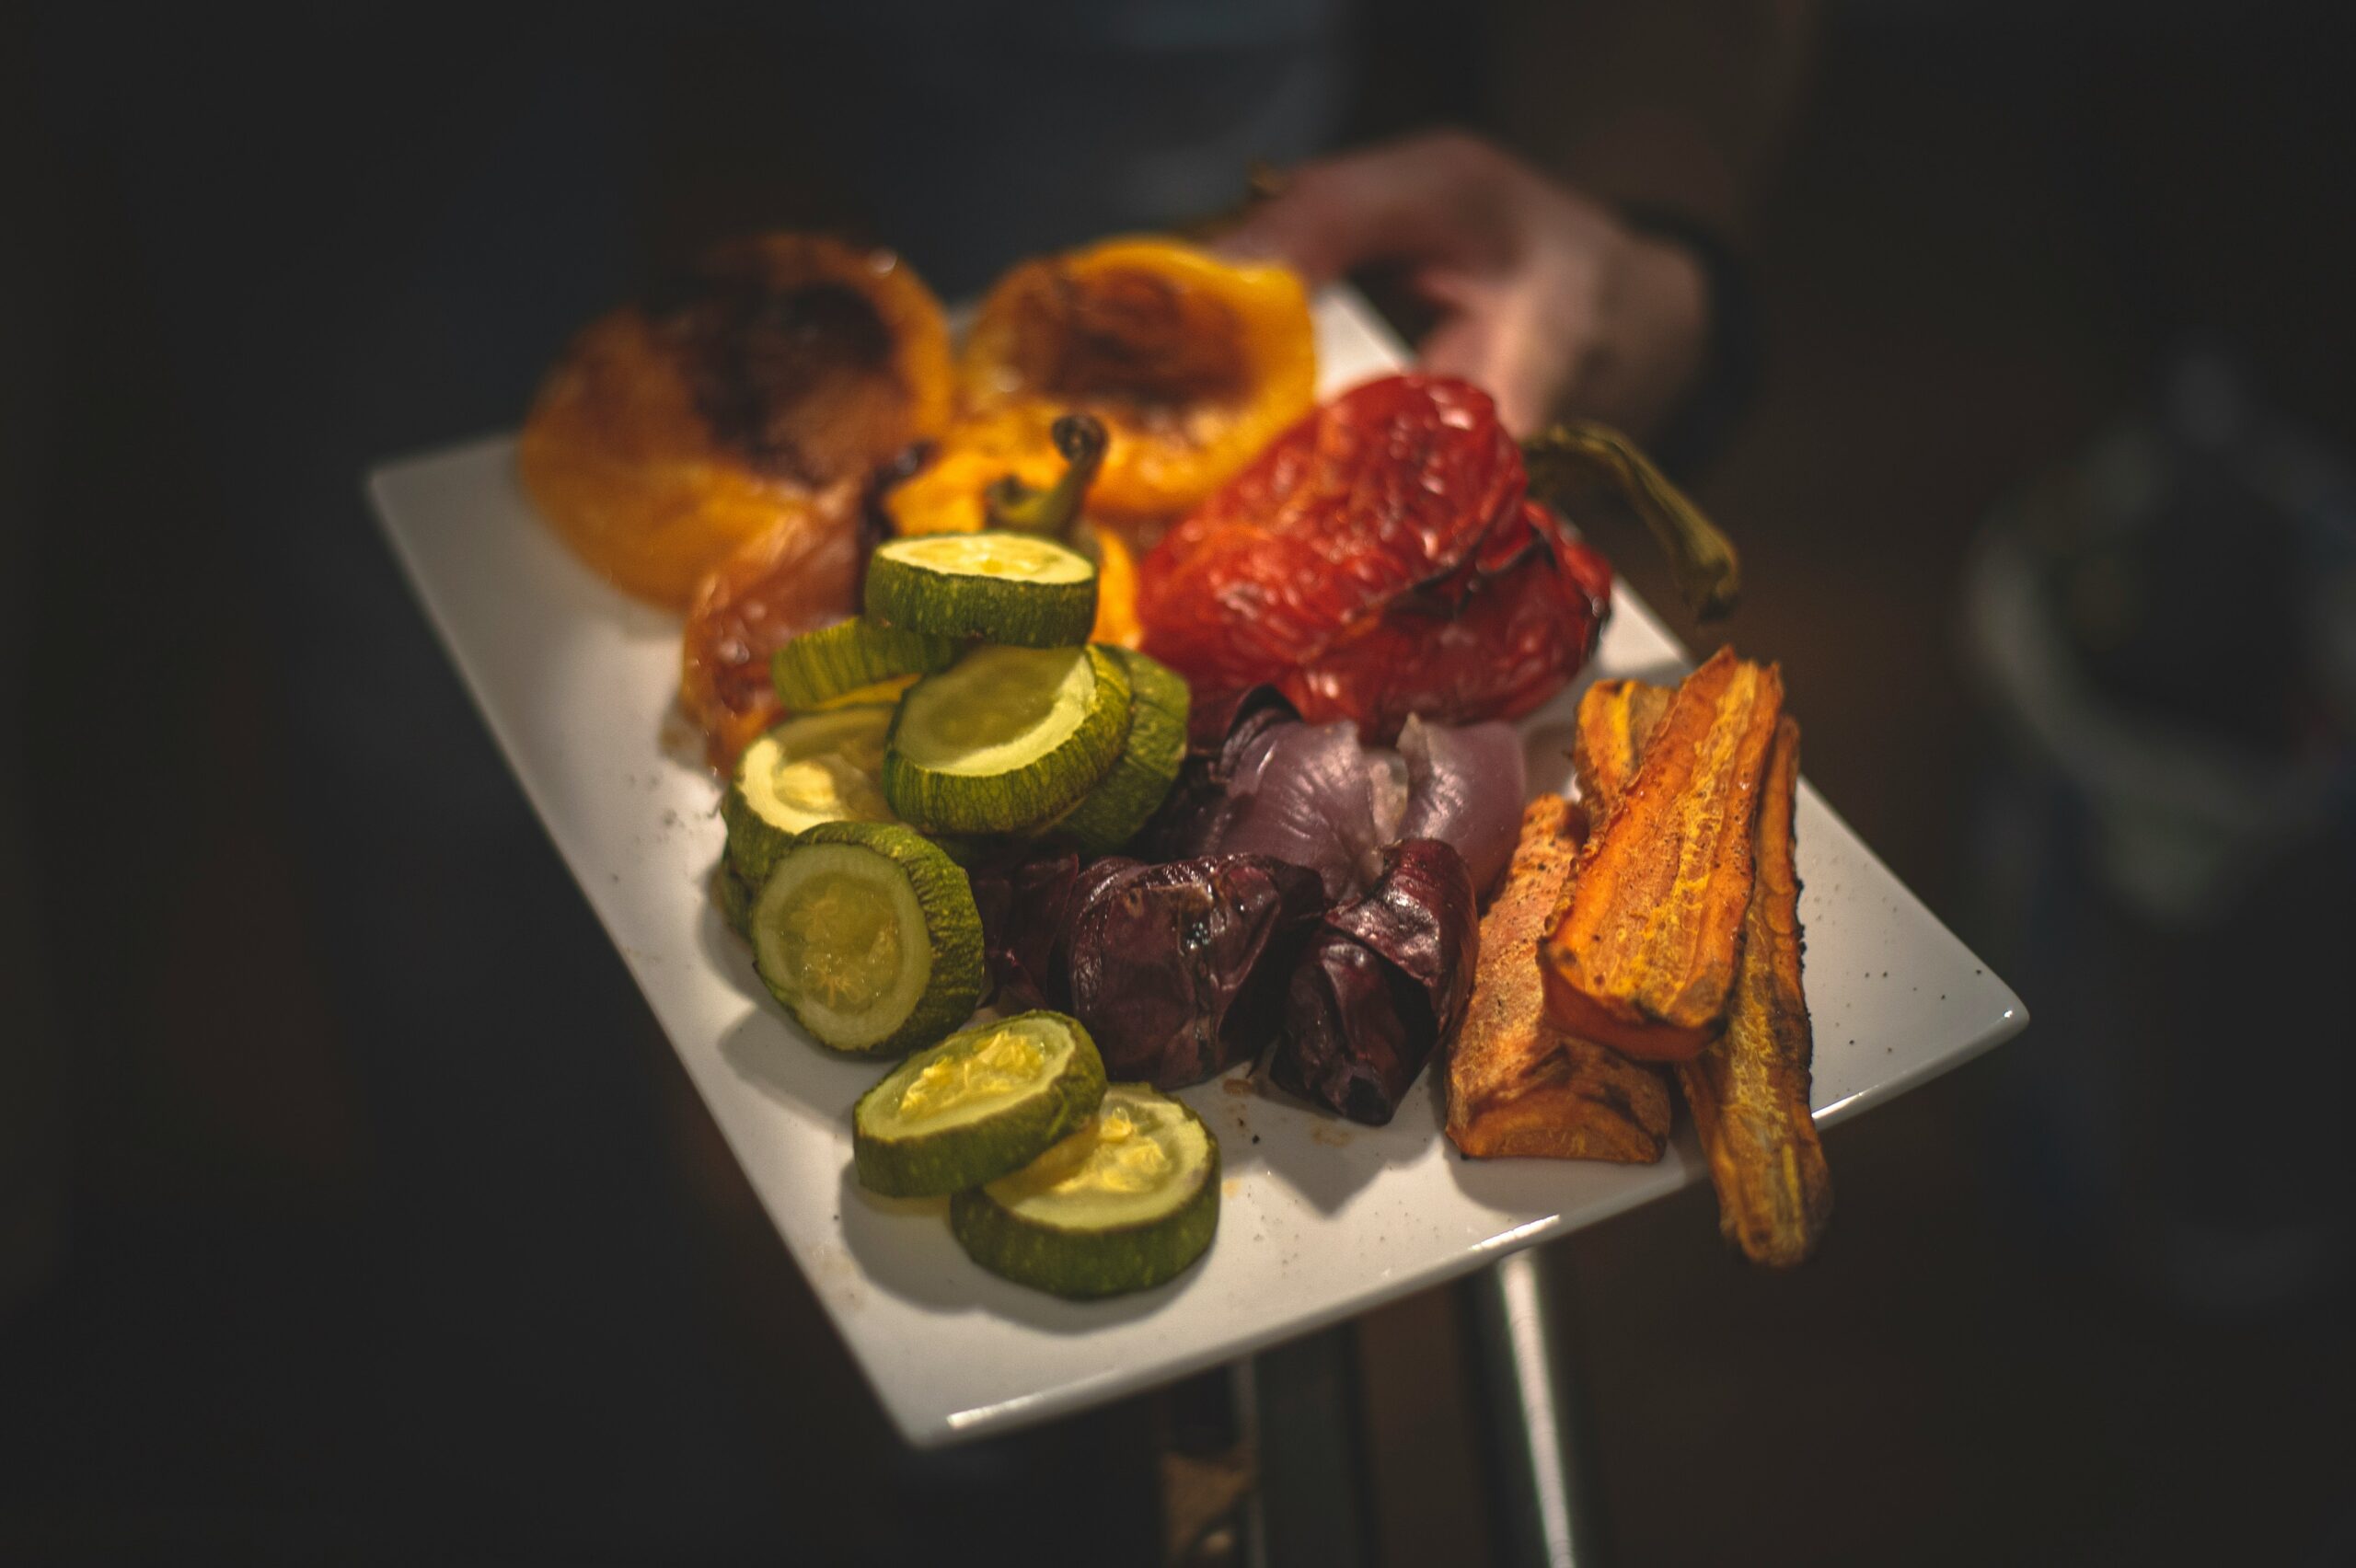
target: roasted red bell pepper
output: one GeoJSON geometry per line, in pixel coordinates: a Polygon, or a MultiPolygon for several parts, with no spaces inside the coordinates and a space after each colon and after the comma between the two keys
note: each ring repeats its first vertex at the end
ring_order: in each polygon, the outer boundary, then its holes
{"type": "Polygon", "coordinates": [[[1313,410],[1161,541],[1140,565],[1139,608],[1148,650],[1207,693],[1274,684],[1312,721],[1352,718],[1369,741],[1389,740],[1411,712],[1458,723],[1527,713],[1560,688],[1590,655],[1610,604],[1611,569],[1546,507],[1529,497],[1523,458],[1485,394],[1461,380],[1408,374],[1368,383],[1313,410]]]}

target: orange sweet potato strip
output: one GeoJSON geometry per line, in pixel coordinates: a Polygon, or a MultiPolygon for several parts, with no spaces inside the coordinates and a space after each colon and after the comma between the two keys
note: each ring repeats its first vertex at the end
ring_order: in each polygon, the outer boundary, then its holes
{"type": "Polygon", "coordinates": [[[1591,811],[1600,817],[1618,798],[1640,759],[1646,742],[1666,715],[1676,690],[1634,679],[1596,682],[1583,696],[1576,713],[1573,746],[1574,767],[1583,798],[1591,811]]]}
{"type": "Polygon", "coordinates": [[[1546,1022],[1535,950],[1578,852],[1574,807],[1560,796],[1545,795],[1527,806],[1518,846],[1499,893],[1482,922],[1480,955],[1470,1009],[1449,1056],[1448,1135],[1462,1152],[1476,1159],[1521,1156],[1644,1162],[1657,1161],[1666,1146],[1671,1113],[1669,1089],[1658,1068],[1630,1061],[1614,1050],[1565,1034],[1546,1022]]]}
{"type": "Polygon", "coordinates": [[[1540,949],[1550,1019],[1567,1032],[1648,1059],[1688,1060],[1722,1031],[1753,878],[1752,841],[1761,773],[1782,707],[1779,670],[1742,662],[1723,649],[1680,686],[1635,769],[1585,847],[1557,921],[1540,949]]]}
{"type": "Polygon", "coordinates": [[[1778,726],[1759,809],[1754,888],[1725,1035],[1677,1069],[1719,1193],[1722,1232],[1757,1263],[1787,1268],[1808,1256],[1824,1232],[1833,1206],[1831,1182],[1809,1104],[1812,1036],[1802,981],[1802,946],[1794,853],[1794,816],[1799,747],[1799,725],[1787,717],[1778,726]]]}
{"type": "MultiPolygon", "coordinates": [[[[1722,1232],[1756,1263],[1790,1267],[1808,1256],[1825,1231],[1833,1206],[1831,1180],[1810,1108],[1811,1032],[1803,985],[1794,821],[1799,746],[1798,723],[1786,716],[1780,721],[1770,755],[1757,821],[1752,898],[1745,915],[1745,933],[1724,1035],[1676,1069],[1719,1196],[1722,1232]]],[[[1669,699],[1669,689],[1620,681],[1591,687],[1579,710],[1575,761],[1583,798],[1601,813],[1633,773],[1669,699]]]]}

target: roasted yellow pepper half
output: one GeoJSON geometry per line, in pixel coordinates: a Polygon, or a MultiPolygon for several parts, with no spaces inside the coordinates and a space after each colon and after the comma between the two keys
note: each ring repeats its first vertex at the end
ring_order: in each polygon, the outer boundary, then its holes
{"type": "MultiPolygon", "coordinates": [[[[1045,455],[1048,428],[1064,413],[1084,410],[1104,422],[1110,443],[1089,499],[1091,513],[1127,525],[1165,522],[1190,510],[1251,460],[1269,440],[1310,409],[1315,393],[1316,352],[1306,294],[1298,277],[1280,265],[1233,265],[1175,240],[1132,236],[1023,263],[1002,277],[984,301],[958,363],[959,406],[978,441],[1045,455]]],[[[942,458],[965,440],[953,434],[942,458]]]]}

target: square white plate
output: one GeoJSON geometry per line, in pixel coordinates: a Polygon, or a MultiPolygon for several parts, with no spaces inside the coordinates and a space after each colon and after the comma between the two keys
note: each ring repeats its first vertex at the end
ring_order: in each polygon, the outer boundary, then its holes
{"type": "MultiPolygon", "coordinates": [[[[763,1205],[903,1435],[924,1447],[1044,1419],[1242,1355],[1660,1196],[1704,1175],[1688,1127],[1659,1165],[1460,1160],[1441,1135],[1438,1073],[1427,1072],[1391,1126],[1373,1130],[1248,1092],[1240,1071],[1184,1093],[1221,1139],[1225,1168],[1222,1222],[1207,1259],[1168,1286],[1105,1303],[1066,1303],[995,1279],[969,1262],[946,1230],[944,1203],[870,1198],[849,1175],[849,1109],[881,1070],[813,1047],[767,997],[705,894],[722,840],[715,785],[674,705],[678,621],[621,596],[575,560],[536,517],[516,480],[513,440],[503,437],[384,466],[369,477],[369,493],[410,580],[533,805],[637,980],[763,1205]]],[[[2021,1003],[1804,786],[1797,827],[1819,1121],[1842,1120],[1953,1066],[2026,1026],[2021,1003]]],[[[1323,392],[1330,393],[1402,362],[1394,342],[1355,296],[1333,293],[1317,304],[1323,392]]],[[[1624,585],[1589,675],[1674,676],[1685,654],[1624,585]]],[[[1571,692],[1527,721],[1532,788],[1566,789],[1571,692]]]]}

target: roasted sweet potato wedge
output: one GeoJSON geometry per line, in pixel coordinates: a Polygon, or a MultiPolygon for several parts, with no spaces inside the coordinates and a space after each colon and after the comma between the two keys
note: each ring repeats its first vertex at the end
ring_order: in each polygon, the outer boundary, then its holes
{"type": "Polygon", "coordinates": [[[1812,1037],[1801,974],[1802,949],[1794,851],[1794,815],[1799,746],[1798,724],[1787,717],[1778,725],[1759,808],[1753,894],[1746,915],[1745,937],[1724,1035],[1678,1069],[1719,1195],[1722,1232],[1756,1262],[1783,1268],[1810,1254],[1830,1219],[1833,1197],[1809,1102],[1812,1037]]]}
{"type": "Polygon", "coordinates": [[[1540,949],[1550,1019],[1567,1032],[1647,1059],[1687,1060],[1722,1031],[1752,882],[1752,844],[1760,781],[1783,702],[1778,669],[1749,663],[1722,650],[1679,686],[1638,766],[1585,846],[1557,921],[1540,949]]]}
{"type": "MultiPolygon", "coordinates": [[[[1803,986],[1794,821],[1799,744],[1797,721],[1783,718],[1770,753],[1756,826],[1753,888],[1724,1034],[1676,1069],[1719,1196],[1722,1232],[1755,1262],[1787,1267],[1807,1257],[1824,1232],[1833,1206],[1830,1176],[1810,1109],[1812,1039],[1803,986]]],[[[1633,774],[1670,694],[1668,689],[1623,681],[1591,687],[1581,707],[1574,756],[1583,798],[1593,811],[1604,812],[1633,774]]]]}
{"type": "Polygon", "coordinates": [[[1470,1010],[1450,1054],[1448,1134],[1464,1154],[1481,1158],[1524,1156],[1650,1162],[1661,1158],[1672,1116],[1668,1087],[1658,1068],[1631,1061],[1614,1050],[1565,1034],[1547,1022],[1535,951],[1578,853],[1577,809],[1557,795],[1531,801],[1523,816],[1520,838],[1497,895],[1482,922],[1480,955],[1470,1010]]]}
{"type": "Polygon", "coordinates": [[[1620,797],[1639,759],[1645,744],[1662,721],[1675,695],[1675,688],[1625,679],[1595,683],[1583,696],[1576,713],[1572,754],[1576,777],[1588,809],[1600,815],[1620,797]]]}

